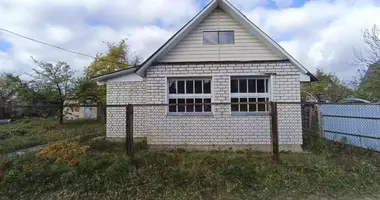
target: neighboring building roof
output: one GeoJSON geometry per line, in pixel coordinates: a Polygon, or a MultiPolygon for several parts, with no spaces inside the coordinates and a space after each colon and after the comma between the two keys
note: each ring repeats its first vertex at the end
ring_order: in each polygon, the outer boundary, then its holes
{"type": "Polygon", "coordinates": [[[358,98],[350,97],[352,98],[346,98],[339,101],[338,103],[348,103],[346,104],[353,103],[371,103],[370,101],[358,98]]]}
{"type": "Polygon", "coordinates": [[[134,72],[141,76],[144,76],[146,69],[152,65],[164,56],[185,37],[193,30],[212,12],[217,8],[220,8],[238,22],[252,34],[258,38],[262,41],[273,51],[279,54],[282,59],[286,59],[293,63],[302,72],[308,75],[312,81],[317,79],[312,74],[295,59],[288,53],[278,44],[266,34],[258,27],[254,24],[243,14],[231,4],[226,0],[213,0],[193,18],[175,34],[162,46],[139,66],[134,70],[122,70],[112,73],[103,75],[95,78],[95,80],[99,81],[103,81],[108,79],[117,77],[123,75],[129,74],[134,72]]]}

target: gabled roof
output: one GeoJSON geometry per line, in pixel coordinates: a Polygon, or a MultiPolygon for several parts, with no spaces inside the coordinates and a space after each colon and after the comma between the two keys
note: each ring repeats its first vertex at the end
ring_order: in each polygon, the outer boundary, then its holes
{"type": "MultiPolygon", "coordinates": [[[[162,58],[174,47],[193,30],[210,14],[217,8],[220,8],[235,20],[238,22],[252,34],[260,40],[269,48],[276,53],[283,59],[289,60],[291,62],[302,72],[307,75],[310,76],[311,80],[316,80],[314,76],[304,67],[278,44],[266,34],[258,27],[254,24],[243,14],[236,8],[226,0],[213,0],[193,18],[176,33],[162,46],[140,65],[134,72],[140,76],[144,76],[147,68],[162,58]]],[[[112,78],[131,73],[131,70],[122,70],[109,74],[107,74],[94,78],[98,81],[103,81],[112,78]]]]}

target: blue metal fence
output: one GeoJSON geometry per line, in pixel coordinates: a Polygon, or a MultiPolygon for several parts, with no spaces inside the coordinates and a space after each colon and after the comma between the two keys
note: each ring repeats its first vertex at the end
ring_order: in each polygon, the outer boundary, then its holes
{"type": "Polygon", "coordinates": [[[318,109],[320,124],[326,139],[338,142],[346,142],[354,146],[380,151],[380,105],[376,104],[366,104],[354,105],[350,104],[346,105],[342,104],[322,104],[318,105],[318,109]]]}

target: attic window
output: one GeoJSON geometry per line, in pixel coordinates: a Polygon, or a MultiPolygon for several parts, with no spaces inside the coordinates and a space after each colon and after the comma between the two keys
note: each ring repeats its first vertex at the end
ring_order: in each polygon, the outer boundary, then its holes
{"type": "Polygon", "coordinates": [[[203,44],[211,45],[222,44],[234,44],[234,31],[204,31],[203,34],[203,44]]]}

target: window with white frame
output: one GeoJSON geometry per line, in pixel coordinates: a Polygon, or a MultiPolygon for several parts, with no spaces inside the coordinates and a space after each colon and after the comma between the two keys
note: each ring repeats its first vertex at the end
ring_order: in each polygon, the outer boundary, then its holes
{"type": "Polygon", "coordinates": [[[169,105],[172,104],[188,104],[207,103],[211,103],[211,78],[178,78],[174,79],[170,78],[168,81],[168,89],[169,111],[171,113],[190,113],[211,112],[211,105],[169,105]]]}
{"type": "Polygon", "coordinates": [[[268,77],[231,77],[231,85],[230,89],[231,95],[231,103],[240,103],[238,104],[231,104],[231,112],[263,112],[268,111],[268,105],[264,104],[250,104],[248,103],[263,102],[268,102],[270,98],[270,86],[268,77]]]}
{"type": "Polygon", "coordinates": [[[204,31],[203,34],[203,44],[208,45],[219,45],[230,44],[234,44],[235,42],[235,36],[234,31],[204,31]]]}

